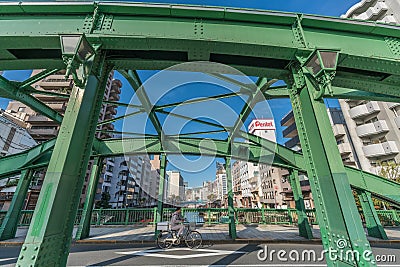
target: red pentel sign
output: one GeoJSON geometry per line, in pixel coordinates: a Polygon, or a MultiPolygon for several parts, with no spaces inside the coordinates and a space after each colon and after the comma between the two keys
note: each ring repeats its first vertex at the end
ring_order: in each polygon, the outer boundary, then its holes
{"type": "Polygon", "coordinates": [[[250,124],[248,128],[249,132],[252,132],[256,130],[275,130],[274,120],[272,119],[254,119],[250,124]]]}

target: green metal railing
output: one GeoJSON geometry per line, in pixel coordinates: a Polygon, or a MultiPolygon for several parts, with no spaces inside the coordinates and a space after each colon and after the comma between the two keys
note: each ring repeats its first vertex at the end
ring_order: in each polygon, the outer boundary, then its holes
{"type": "MultiPolygon", "coordinates": [[[[132,225],[141,224],[139,225],[155,224],[157,208],[134,208],[132,209],[94,209],[92,213],[91,225],[132,225]]],[[[293,225],[297,224],[297,214],[295,209],[257,209],[235,208],[235,214],[236,224],[286,224],[293,225]]],[[[204,209],[188,208],[182,208],[182,215],[190,220],[200,224],[208,225],[223,224],[229,223],[228,213],[228,209],[224,208],[208,208],[204,209]]],[[[377,210],[377,213],[383,226],[400,226],[400,211],[394,210],[377,210]]],[[[28,226],[32,220],[33,210],[22,210],[18,226],[28,226]]],[[[311,224],[318,224],[314,210],[307,210],[306,213],[311,224]]],[[[174,210],[165,207],[162,218],[163,221],[169,221],[174,210]]],[[[81,218],[82,210],[79,210],[75,220],[75,225],[79,224],[81,218]]],[[[6,211],[0,211],[0,225],[6,215],[6,211]]]]}

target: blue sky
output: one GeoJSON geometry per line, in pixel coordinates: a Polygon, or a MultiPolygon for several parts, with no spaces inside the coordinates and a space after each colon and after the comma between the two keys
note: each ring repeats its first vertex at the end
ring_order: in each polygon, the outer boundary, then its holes
{"type": "MultiPolygon", "coordinates": [[[[339,1],[330,0],[326,1],[307,1],[303,0],[269,1],[252,0],[244,1],[233,0],[229,1],[213,0],[158,0],[155,2],[163,3],[192,4],[201,5],[224,6],[250,8],[291,12],[313,14],[328,16],[333,16],[337,17],[344,13],[353,5],[359,1],[354,0],[348,1],[341,0],[339,1]]],[[[215,160],[223,162],[223,159],[204,159],[203,163],[209,163],[209,167],[201,172],[186,171],[182,171],[183,178],[189,182],[189,186],[199,186],[205,180],[215,180],[215,160]]],[[[291,108],[289,100],[270,100],[269,104],[276,122],[277,130],[277,140],[279,144],[285,141],[282,137],[282,130],[278,122],[291,108]]],[[[122,89],[121,98],[122,102],[128,103],[133,96],[133,92],[123,77],[117,72],[115,78],[120,79],[124,84],[122,89]]],[[[8,79],[13,80],[23,80],[29,77],[31,71],[5,71],[3,75],[8,79]]],[[[143,71],[138,73],[143,81],[145,81],[157,72],[143,71]]],[[[8,100],[0,98],[0,108],[5,109],[8,103],[8,100]]],[[[179,159],[171,157],[172,164],[169,164],[168,169],[175,169],[174,162],[179,162],[179,159]]],[[[330,100],[328,105],[332,107],[338,106],[337,101],[330,100]]],[[[190,160],[196,160],[196,157],[187,157],[189,160],[187,166],[183,169],[190,169],[190,160]]],[[[116,123],[116,129],[122,129],[123,125],[122,121],[116,123]]],[[[126,111],[119,106],[117,116],[121,115],[126,111]]],[[[145,2],[153,2],[155,1],[142,1],[145,2]]],[[[197,165],[197,161],[192,163],[197,165]]]]}

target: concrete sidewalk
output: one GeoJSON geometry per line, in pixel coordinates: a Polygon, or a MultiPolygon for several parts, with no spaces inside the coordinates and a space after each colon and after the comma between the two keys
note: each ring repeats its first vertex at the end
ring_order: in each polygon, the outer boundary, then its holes
{"type": "MultiPolygon", "coordinates": [[[[298,235],[298,227],[282,225],[237,225],[237,240],[233,241],[228,236],[228,224],[205,226],[197,229],[202,235],[204,242],[221,243],[244,242],[270,242],[277,243],[281,242],[286,243],[321,243],[319,227],[314,225],[312,230],[314,239],[308,240],[298,235]]],[[[92,227],[89,238],[77,241],[77,243],[147,243],[154,242],[154,226],[144,226],[133,225],[129,226],[110,226],[92,227]]],[[[400,243],[400,227],[384,228],[390,240],[383,240],[371,237],[368,237],[371,243],[400,243]]],[[[18,245],[22,244],[28,230],[27,227],[17,229],[16,238],[3,241],[0,241],[0,245],[18,245]]],[[[73,236],[75,236],[77,228],[74,228],[73,236]]]]}

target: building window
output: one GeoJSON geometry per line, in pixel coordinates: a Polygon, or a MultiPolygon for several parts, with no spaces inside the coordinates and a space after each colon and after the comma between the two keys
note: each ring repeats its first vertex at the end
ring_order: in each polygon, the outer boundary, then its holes
{"type": "Polygon", "coordinates": [[[19,107],[18,110],[18,112],[25,112],[26,107],[19,107]]]}

